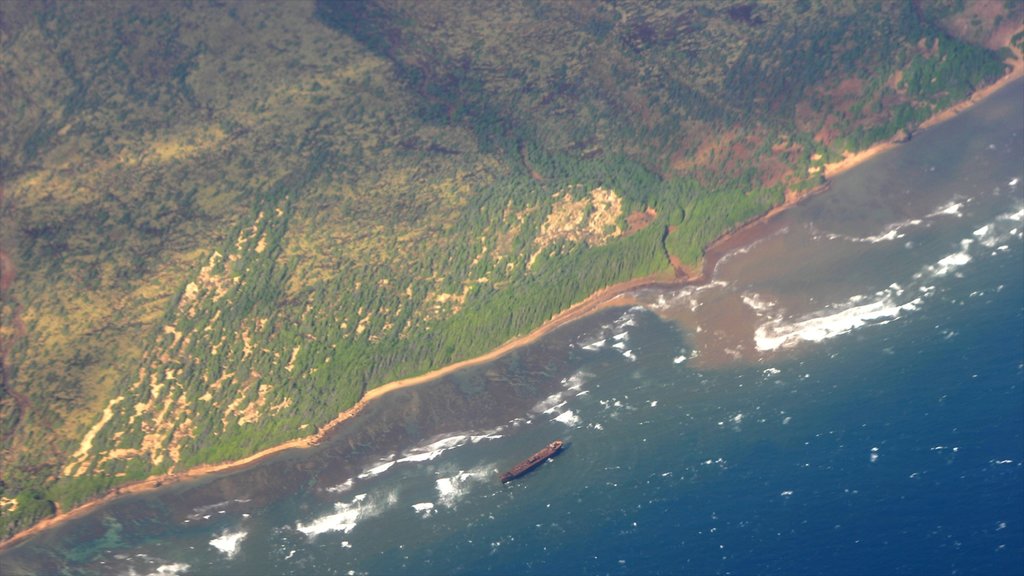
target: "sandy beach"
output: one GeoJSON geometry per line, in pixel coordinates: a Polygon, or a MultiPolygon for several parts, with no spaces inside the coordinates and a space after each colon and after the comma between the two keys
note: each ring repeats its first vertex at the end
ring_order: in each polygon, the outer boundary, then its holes
{"type": "MultiPolygon", "coordinates": [[[[992,84],[975,91],[970,97],[931,117],[921,124],[914,132],[918,132],[947,121],[981,101],[1010,83],[1024,76],[1024,56],[1021,51],[1007,43],[1016,58],[1011,63],[1012,68],[1009,72],[992,84]]],[[[865,150],[848,155],[841,160],[824,165],[824,174],[826,178],[833,177],[862,163],[875,156],[902,144],[888,141],[879,143],[865,150]]]]}
{"type": "MultiPolygon", "coordinates": [[[[318,443],[344,422],[356,416],[372,401],[393,391],[422,384],[470,366],[492,361],[513,350],[532,343],[562,326],[603,309],[614,306],[627,306],[634,302],[629,293],[639,288],[649,286],[679,286],[706,282],[719,259],[729,252],[756,239],[761,225],[810,196],[827,190],[827,185],[799,194],[787,193],[784,202],[762,215],[737,227],[711,244],[705,251],[706,256],[700,271],[690,270],[684,275],[673,278],[670,272],[636,279],[606,287],[558,314],[528,334],[512,339],[484,355],[454,363],[418,376],[398,380],[370,390],[353,406],[322,426],[315,434],[268,448],[243,459],[217,464],[204,465],[178,473],[159,476],[121,486],[72,510],[63,511],[0,543],[0,550],[13,546],[36,534],[47,530],[67,520],[79,517],[123,495],[142,493],[182,481],[243,468],[274,454],[297,448],[307,448],[318,443]]],[[[1010,72],[991,85],[977,91],[969,98],[934,116],[919,126],[918,131],[937,125],[956,116],[1010,83],[1024,76],[1024,63],[1019,50],[1013,49],[1017,57],[1010,72]]],[[[831,178],[855,167],[880,154],[901,144],[883,142],[824,167],[825,178],[831,178]]]]}

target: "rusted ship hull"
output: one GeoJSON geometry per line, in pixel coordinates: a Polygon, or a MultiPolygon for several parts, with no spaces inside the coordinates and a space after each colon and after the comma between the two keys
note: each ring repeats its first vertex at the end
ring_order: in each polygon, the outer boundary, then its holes
{"type": "Polygon", "coordinates": [[[550,458],[557,455],[564,447],[564,443],[560,440],[556,440],[548,445],[544,448],[501,475],[500,480],[503,484],[522,476],[539,466],[550,458]]]}

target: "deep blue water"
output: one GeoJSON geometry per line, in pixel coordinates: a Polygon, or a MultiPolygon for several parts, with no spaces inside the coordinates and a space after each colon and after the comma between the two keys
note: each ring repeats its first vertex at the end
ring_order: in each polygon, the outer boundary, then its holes
{"type": "Polygon", "coordinates": [[[321,448],[290,452],[251,468],[120,500],[3,553],[0,560],[11,573],[184,574],[511,574],[1024,574],[1024,121],[1024,85],[1019,82],[982,105],[916,137],[912,143],[835,179],[833,190],[780,217],[763,241],[722,261],[710,287],[638,292],[642,306],[610,309],[560,330],[532,346],[425,386],[394,393],[375,403],[321,448]],[[564,453],[521,480],[503,487],[495,476],[556,437],[570,442],[564,453]]]}

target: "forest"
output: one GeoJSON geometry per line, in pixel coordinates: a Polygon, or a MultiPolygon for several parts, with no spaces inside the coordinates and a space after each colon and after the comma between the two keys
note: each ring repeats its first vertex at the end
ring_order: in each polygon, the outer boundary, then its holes
{"type": "Polygon", "coordinates": [[[1010,0],[986,11],[961,1],[604,2],[483,1],[464,11],[459,3],[395,2],[72,3],[14,0],[0,22],[4,98],[0,100],[0,297],[0,539],[131,481],[244,457],[279,443],[313,434],[372,388],[482,354],[536,327],[605,286],[636,278],[673,279],[678,267],[695,270],[712,240],[783,202],[786,193],[819,186],[822,165],[902,133],[1002,76],[1015,53],[985,44],[999,34],[1024,30],[1024,7],[1010,0]]]}

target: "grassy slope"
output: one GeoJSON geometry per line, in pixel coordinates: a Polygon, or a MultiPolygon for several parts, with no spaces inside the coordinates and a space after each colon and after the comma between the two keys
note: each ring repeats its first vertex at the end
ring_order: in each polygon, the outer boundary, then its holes
{"type": "MultiPolygon", "coordinates": [[[[691,264],[715,235],[780,201],[783,189],[813,186],[815,166],[908,127],[1001,72],[997,57],[949,37],[938,21],[957,23],[957,4],[889,4],[872,11],[857,3],[539,3],[477,2],[470,11],[440,3],[322,4],[19,3],[0,20],[5,98],[0,102],[3,190],[0,237],[6,258],[1,335],[5,354],[2,409],[4,498],[18,497],[20,513],[5,503],[3,531],[18,529],[47,511],[46,498],[70,505],[118,482],[245,454],[313,431],[373,386],[484,352],[608,283],[668,268],[665,250],[691,264]],[[534,240],[563,192],[581,200],[597,184],[616,190],[626,213],[654,207],[660,217],[642,232],[597,247],[562,239],[541,252],[534,240]]],[[[969,28],[977,41],[998,24],[993,20],[969,28]]],[[[1021,16],[1003,9],[1003,25],[1021,16]]]]}

